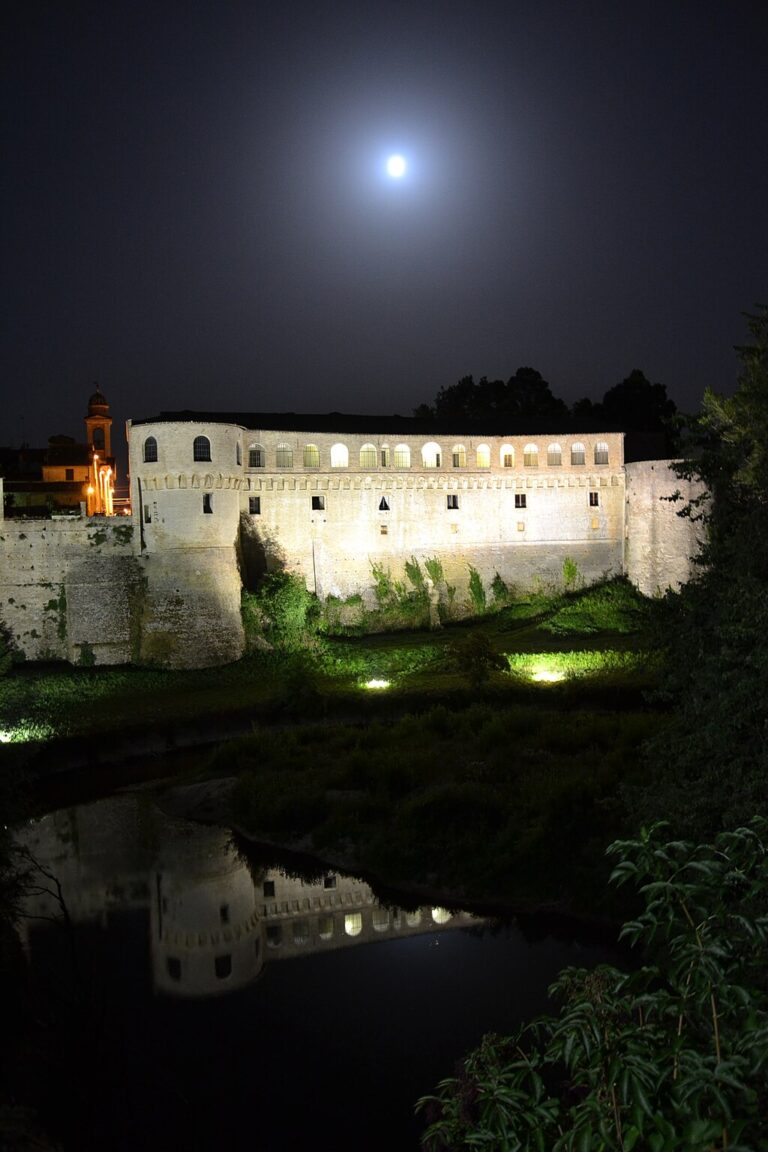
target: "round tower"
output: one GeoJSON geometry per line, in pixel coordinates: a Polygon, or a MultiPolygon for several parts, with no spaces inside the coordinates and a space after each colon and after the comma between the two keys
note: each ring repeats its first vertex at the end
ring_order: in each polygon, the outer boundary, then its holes
{"type": "Polygon", "coordinates": [[[237,554],[242,476],[241,427],[212,421],[161,420],[127,424],[134,535],[144,567],[146,586],[141,625],[140,652],[142,659],[178,668],[212,666],[239,659],[245,647],[240,607],[241,583],[237,554]]]}

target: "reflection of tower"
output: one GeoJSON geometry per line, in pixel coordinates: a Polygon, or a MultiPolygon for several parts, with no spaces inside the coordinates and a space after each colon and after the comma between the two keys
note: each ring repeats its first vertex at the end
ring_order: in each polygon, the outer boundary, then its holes
{"type": "Polygon", "coordinates": [[[96,390],[90,397],[88,405],[88,414],[85,418],[87,442],[92,457],[92,472],[88,489],[88,514],[113,515],[113,497],[116,476],[114,462],[111,452],[111,430],[112,420],[109,414],[109,405],[97,385],[96,390]]]}
{"type": "Polygon", "coordinates": [[[257,976],[263,963],[260,921],[257,915],[254,886],[248,866],[236,854],[228,833],[212,828],[203,833],[197,828],[186,852],[183,838],[173,838],[166,842],[150,885],[151,942],[153,977],[156,990],[187,997],[214,995],[241,989],[257,976]]]}

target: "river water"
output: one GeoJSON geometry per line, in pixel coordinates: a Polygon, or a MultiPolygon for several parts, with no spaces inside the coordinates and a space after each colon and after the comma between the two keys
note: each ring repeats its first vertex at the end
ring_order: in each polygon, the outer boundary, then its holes
{"type": "Polygon", "coordinates": [[[456,909],[383,905],[363,880],[336,872],[299,873],[240,852],[229,831],[167,818],[143,792],[53,812],[23,828],[18,836],[42,867],[22,928],[43,1053],[36,1091],[43,1120],[67,1152],[133,1152],[137,1150],[213,1152],[229,1144],[275,1152],[330,1148],[338,1152],[417,1150],[420,1127],[412,1108],[487,1031],[505,1032],[548,1007],[546,989],[563,965],[586,966],[615,958],[605,947],[573,938],[554,937],[543,921],[490,921],[456,909]]]}

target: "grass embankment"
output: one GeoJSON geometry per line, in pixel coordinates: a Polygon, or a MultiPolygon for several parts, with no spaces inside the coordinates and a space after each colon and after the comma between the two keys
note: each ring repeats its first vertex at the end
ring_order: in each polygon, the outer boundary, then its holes
{"type": "Polygon", "coordinates": [[[621,580],[569,596],[531,597],[483,619],[434,632],[331,639],[303,631],[288,651],[256,651],[237,664],[214,670],[22,668],[0,681],[1,728],[19,752],[53,764],[63,741],[99,742],[156,728],[160,732],[249,720],[255,733],[223,745],[208,771],[242,775],[232,819],[258,837],[332,855],[342,853],[391,884],[422,883],[486,898],[585,901],[603,888],[602,847],[621,829],[620,783],[639,774],[639,747],[660,719],[644,703],[643,690],[654,683],[656,665],[642,643],[650,605],[621,580]],[[366,689],[370,680],[388,681],[387,689],[366,689]]]}

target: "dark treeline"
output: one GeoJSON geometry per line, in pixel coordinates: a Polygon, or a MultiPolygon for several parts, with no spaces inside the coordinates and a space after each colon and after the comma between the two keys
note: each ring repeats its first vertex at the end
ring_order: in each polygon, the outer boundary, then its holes
{"type": "Polygon", "coordinates": [[[465,376],[455,384],[439,390],[432,404],[422,404],[414,410],[414,415],[421,418],[454,421],[458,424],[497,426],[500,434],[518,429],[531,431],[535,426],[544,431],[623,431],[633,434],[653,436],[664,453],[675,453],[678,448],[682,418],[674,402],[668,397],[665,385],[650,382],[641,370],[635,369],[623,380],[608,390],[599,403],[583,397],[570,408],[553,393],[549,384],[538,371],[530,367],[521,367],[506,381],[484,377],[476,382],[472,376],[465,376]]]}

